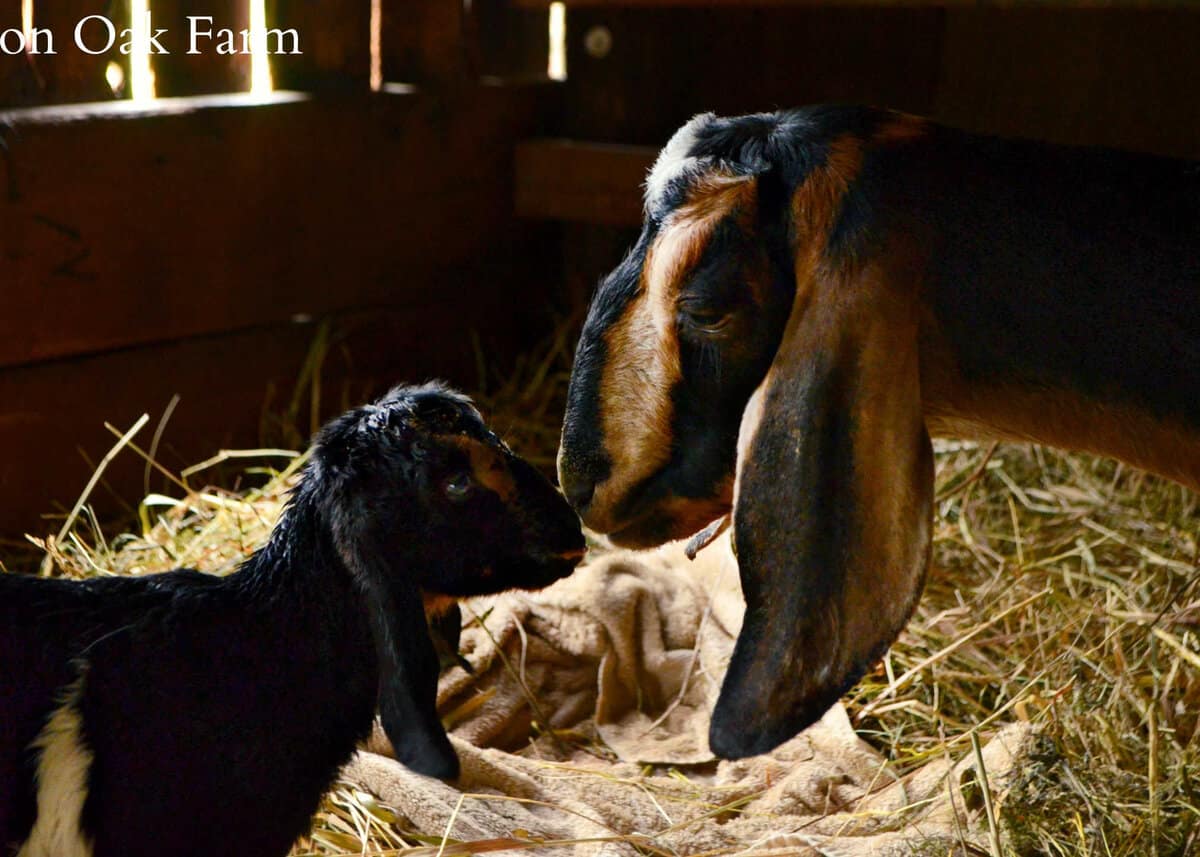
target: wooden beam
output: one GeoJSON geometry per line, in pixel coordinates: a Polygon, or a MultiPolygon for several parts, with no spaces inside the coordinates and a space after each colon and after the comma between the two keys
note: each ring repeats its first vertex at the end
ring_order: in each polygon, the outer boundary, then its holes
{"type": "Polygon", "coordinates": [[[267,18],[269,26],[284,29],[294,29],[299,36],[302,54],[296,55],[277,55],[270,58],[276,87],[316,92],[368,90],[371,58],[370,39],[370,1],[364,0],[337,4],[336,14],[332,14],[329,5],[307,0],[267,0],[267,18]]]}
{"type": "MultiPolygon", "coordinates": [[[[102,0],[40,0],[34,4],[34,26],[50,30],[55,40],[56,54],[35,56],[34,65],[42,83],[42,96],[37,103],[64,103],[113,100],[114,95],[106,80],[106,69],[110,61],[119,64],[128,78],[129,68],[128,56],[121,56],[119,49],[122,40],[120,31],[130,26],[126,3],[110,5],[102,0]],[[95,56],[77,48],[74,42],[75,28],[88,16],[104,16],[110,15],[117,33],[112,49],[95,56]]],[[[107,42],[109,33],[96,19],[81,29],[81,36],[88,45],[97,50],[107,42]]]]}
{"type": "Polygon", "coordinates": [[[515,8],[509,0],[474,0],[472,7],[479,39],[480,73],[507,78],[516,77],[547,76],[549,49],[549,15],[546,7],[534,8],[515,8]]]}
{"type": "Polygon", "coordinates": [[[557,139],[526,140],[516,147],[516,212],[521,217],[562,220],[613,226],[637,226],[642,221],[642,183],[658,152],[654,148],[590,143],[557,139]]]}
{"type": "Polygon", "coordinates": [[[382,72],[384,81],[411,83],[439,93],[454,92],[478,76],[478,60],[472,16],[463,3],[444,0],[381,0],[381,34],[382,72]]]}
{"type": "Polygon", "coordinates": [[[160,41],[170,53],[152,57],[157,95],[163,97],[213,93],[245,92],[250,89],[251,55],[242,52],[240,35],[236,36],[237,53],[223,54],[216,49],[221,40],[198,40],[197,47],[199,54],[189,55],[189,17],[211,17],[211,23],[197,23],[197,32],[230,30],[237,34],[249,27],[249,0],[154,0],[152,6],[154,26],[168,31],[160,41]]]}
{"type": "MultiPolygon", "coordinates": [[[[19,53],[13,54],[0,51],[0,108],[37,103],[41,95],[41,87],[28,55],[19,53]]],[[[12,31],[21,32],[22,26],[21,3],[17,0],[0,0],[0,33],[10,32],[6,42],[10,50],[15,50],[18,43],[12,31]]]]}
{"type": "Polygon", "coordinates": [[[410,306],[422,303],[430,290],[478,288],[518,263],[527,227],[512,220],[514,141],[538,129],[547,86],[473,88],[451,116],[431,96],[378,94],[328,101],[279,96],[266,106],[247,96],[159,100],[140,112],[122,105],[8,112],[16,130],[13,157],[16,199],[0,202],[0,281],[5,303],[0,318],[0,367],[286,321],[298,314],[316,314],[363,306],[410,306]]]}

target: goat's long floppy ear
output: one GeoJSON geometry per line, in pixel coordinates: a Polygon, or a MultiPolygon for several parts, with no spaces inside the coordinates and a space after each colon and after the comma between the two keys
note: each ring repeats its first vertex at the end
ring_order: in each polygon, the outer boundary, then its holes
{"type": "Polygon", "coordinates": [[[458,758],[446,735],[436,709],[439,661],[429,634],[420,591],[412,580],[390,580],[384,583],[372,575],[368,584],[370,591],[370,622],[379,664],[379,703],[382,726],[392,744],[397,759],[415,772],[443,779],[454,779],[459,773],[458,758]]]}
{"type": "Polygon", "coordinates": [[[737,758],[768,751],[815,721],[865,672],[902,630],[920,593],[930,549],[933,471],[931,444],[922,417],[918,363],[916,302],[877,268],[869,266],[851,275],[815,274],[798,283],[794,306],[774,362],[743,416],[734,516],[734,540],[747,607],[743,626],[712,719],[709,744],[718,756],[737,758]]]}
{"type": "Polygon", "coordinates": [[[451,780],[459,775],[459,761],[437,714],[436,701],[439,661],[429,634],[421,592],[415,581],[388,565],[383,558],[390,554],[386,546],[375,544],[352,520],[341,519],[333,526],[339,552],[365,591],[370,628],[377,656],[379,675],[379,704],[382,726],[392,744],[397,759],[416,773],[451,780]]]}

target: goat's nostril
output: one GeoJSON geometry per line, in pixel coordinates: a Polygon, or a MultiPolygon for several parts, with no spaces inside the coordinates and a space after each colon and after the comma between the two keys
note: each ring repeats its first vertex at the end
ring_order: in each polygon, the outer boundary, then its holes
{"type": "Polygon", "coordinates": [[[562,487],[567,500],[576,511],[583,511],[591,501],[594,494],[596,483],[587,477],[568,476],[564,475],[562,479],[562,487]]]}

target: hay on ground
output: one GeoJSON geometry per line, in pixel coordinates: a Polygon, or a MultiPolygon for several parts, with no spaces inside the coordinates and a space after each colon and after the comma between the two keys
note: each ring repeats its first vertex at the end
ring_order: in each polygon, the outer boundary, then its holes
{"type": "MultiPolygon", "coordinates": [[[[1038,729],[1037,751],[996,812],[1003,834],[1002,853],[1026,855],[1184,855],[1200,853],[1200,798],[1197,794],[1200,703],[1200,601],[1198,497],[1184,488],[1113,462],[1029,446],[939,442],[934,564],[916,615],[879,667],[848,694],[846,706],[858,733],[889,759],[900,776],[933,760],[961,760],[1010,722],[1028,721],[1038,729]]],[[[302,458],[277,450],[249,460],[264,486],[237,493],[203,486],[204,470],[174,481],[172,495],[151,495],[140,505],[141,529],[107,539],[85,504],[62,537],[40,540],[54,575],[148,574],[185,565],[216,573],[229,573],[262,542],[278,514],[302,458]]],[[[505,379],[485,379],[478,399],[494,424],[516,449],[549,470],[556,449],[573,335],[566,326],[505,379]]],[[[400,829],[395,814],[365,792],[339,785],[325,799],[311,835],[296,846],[295,855],[482,853],[503,848],[539,851],[552,845],[515,840],[444,844],[434,832],[400,829]]]]}

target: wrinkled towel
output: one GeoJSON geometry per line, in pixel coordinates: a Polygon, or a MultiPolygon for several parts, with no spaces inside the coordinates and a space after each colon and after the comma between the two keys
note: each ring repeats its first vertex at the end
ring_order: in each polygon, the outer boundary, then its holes
{"type": "MultiPolygon", "coordinates": [[[[390,757],[390,745],[379,729],[343,773],[343,778],[374,793],[394,808],[408,829],[454,841],[501,839],[574,841],[574,854],[614,857],[641,853],[842,856],[990,853],[972,753],[936,760],[898,780],[882,756],[857,737],[840,703],[809,729],[768,755],[735,762],[715,760],[707,745],[708,720],[745,610],[727,535],[689,562],[678,545],[647,553],[609,552],[547,590],[466,602],[462,649],[475,674],[456,667],[441,677],[439,706],[462,762],[462,776],[452,785],[415,775],[390,757]]],[[[999,732],[982,751],[989,784],[998,800],[1032,737],[1027,724],[1014,724],[999,732]]]]}

